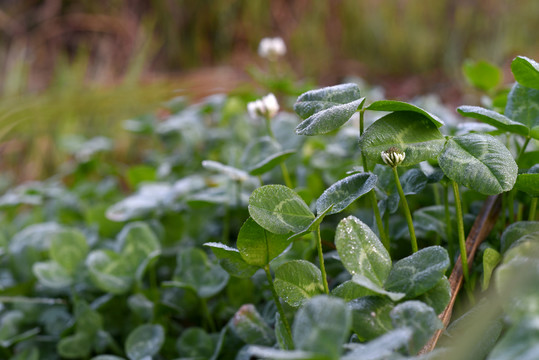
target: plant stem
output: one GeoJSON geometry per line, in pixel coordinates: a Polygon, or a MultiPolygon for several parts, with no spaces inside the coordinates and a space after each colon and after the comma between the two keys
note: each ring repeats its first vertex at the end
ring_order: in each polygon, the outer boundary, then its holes
{"type": "Polygon", "coordinates": [[[449,191],[448,186],[443,186],[444,192],[444,207],[446,227],[446,233],[448,245],[448,251],[450,259],[452,265],[454,265],[455,253],[454,238],[453,240],[452,230],[451,215],[449,207],[449,191]]]}
{"type": "Polygon", "coordinates": [[[412,250],[414,253],[418,251],[417,239],[416,238],[412,218],[407,201],[402,188],[396,166],[392,168],[396,183],[398,192],[400,197],[403,210],[404,211],[408,226],[411,240],[412,250]]]}
{"type": "Polygon", "coordinates": [[[501,194],[502,203],[501,207],[502,207],[501,211],[501,215],[500,219],[501,219],[502,228],[504,228],[505,230],[507,211],[507,193],[505,192],[501,194]]]}
{"type": "Polygon", "coordinates": [[[536,215],[536,210],[538,201],[538,197],[532,197],[530,205],[529,216],[528,220],[531,221],[535,221],[536,215]]]}
{"type": "Polygon", "coordinates": [[[324,289],[325,293],[329,295],[329,288],[327,280],[327,276],[326,274],[324,261],[322,248],[322,244],[320,231],[320,227],[318,225],[315,232],[316,233],[317,243],[317,248],[320,266],[320,270],[321,270],[324,289]]]}
{"type": "Polygon", "coordinates": [[[452,185],[454,193],[458,228],[458,232],[460,253],[462,263],[464,278],[467,284],[469,281],[469,273],[465,240],[465,239],[462,208],[461,205],[458,185],[455,181],[451,180],[452,185]]]}
{"type": "MultiPolygon", "coordinates": [[[[281,162],[280,164],[281,170],[285,184],[288,187],[292,189],[294,188],[285,163],[281,162]]],[[[266,128],[268,135],[276,142],[278,141],[277,140],[271,128],[271,120],[267,115],[265,118],[266,128]]]]}
{"type": "Polygon", "coordinates": [[[286,166],[284,162],[281,162],[280,165],[284,181],[287,187],[291,188],[292,189],[294,188],[292,182],[290,178],[289,173],[286,166]]]}
{"type": "Polygon", "coordinates": [[[389,251],[390,249],[390,245],[389,238],[386,233],[382,220],[378,206],[376,196],[374,189],[371,189],[368,194],[375,217],[381,240],[385,248],[389,251]]]}
{"type": "Polygon", "coordinates": [[[270,289],[279,313],[284,325],[290,340],[289,343],[293,345],[292,339],[292,335],[291,328],[287,319],[285,315],[284,310],[281,303],[279,298],[275,290],[272,276],[270,270],[269,264],[264,265],[264,270],[266,274],[270,289]]]}
{"type": "Polygon", "coordinates": [[[523,218],[524,204],[519,202],[517,212],[517,222],[519,222],[523,220],[523,218]]]}
{"type": "MultiPolygon", "coordinates": [[[[440,196],[438,189],[438,185],[435,183],[436,184],[432,184],[432,189],[436,205],[439,206],[441,205],[441,201],[440,196]]],[[[440,245],[441,243],[441,237],[439,233],[436,233],[435,238],[435,245],[440,245]]]]}
{"type": "Polygon", "coordinates": [[[216,329],[215,324],[212,317],[207,304],[207,300],[205,298],[201,298],[201,301],[202,309],[206,318],[207,323],[211,332],[216,332],[216,329]]]}
{"type": "Polygon", "coordinates": [[[524,144],[520,151],[516,161],[518,165],[518,163],[521,157],[524,153],[531,139],[532,138],[528,136],[526,139],[524,144]]]}
{"type": "Polygon", "coordinates": [[[508,200],[509,218],[509,222],[508,220],[509,225],[513,223],[515,219],[514,202],[514,190],[510,190],[508,193],[508,200]]]}

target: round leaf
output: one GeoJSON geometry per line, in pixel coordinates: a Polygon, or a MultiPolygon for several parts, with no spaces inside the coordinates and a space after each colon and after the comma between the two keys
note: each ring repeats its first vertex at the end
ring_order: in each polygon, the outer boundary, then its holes
{"type": "Polygon", "coordinates": [[[363,341],[371,340],[387,332],[393,328],[389,314],[394,307],[393,302],[389,299],[377,296],[367,296],[351,301],[348,305],[352,313],[352,329],[359,337],[363,341]]]}
{"type": "Polygon", "coordinates": [[[70,274],[74,272],[76,268],[86,257],[89,248],[85,237],[83,233],[76,229],[63,229],[52,236],[50,248],[50,255],[52,260],[53,260],[61,266],[70,274]]]}
{"type": "Polygon", "coordinates": [[[477,119],[487,124],[489,124],[501,130],[522,135],[524,136],[528,136],[530,130],[526,126],[518,122],[514,121],[503,115],[495,111],[476,106],[461,106],[456,109],[461,115],[477,119]]]}
{"type": "Polygon", "coordinates": [[[431,289],[425,293],[418,297],[418,299],[431,307],[435,310],[436,314],[441,314],[445,309],[449,303],[451,296],[451,286],[449,280],[444,275],[437,284],[431,289]]]}
{"type": "Polygon", "coordinates": [[[191,327],[183,331],[176,344],[179,355],[184,358],[201,358],[210,359],[213,354],[215,345],[212,337],[201,328],[195,327],[191,327]]]}
{"type": "Polygon", "coordinates": [[[528,194],[535,197],[539,197],[539,174],[535,173],[532,174],[528,173],[523,174],[519,174],[515,184],[515,188],[528,194]]]}
{"type": "Polygon", "coordinates": [[[221,243],[206,243],[203,245],[210,247],[215,255],[219,260],[220,265],[227,271],[230,275],[242,278],[246,278],[250,277],[258,270],[258,266],[253,266],[247,263],[242,257],[238,249],[231,248],[221,243]]]}
{"type": "Polygon", "coordinates": [[[263,318],[252,304],[246,304],[241,306],[239,310],[235,314],[232,320],[232,328],[235,334],[247,344],[253,344],[269,346],[275,344],[275,338],[273,330],[267,325],[263,318]]]}
{"type": "Polygon", "coordinates": [[[421,108],[409,103],[399,101],[391,100],[381,100],[374,102],[365,108],[366,110],[383,111],[391,112],[400,111],[410,111],[415,112],[424,116],[427,118],[438,128],[444,125],[444,122],[437,116],[428,112],[421,108]]]}
{"type": "Polygon", "coordinates": [[[458,136],[448,140],[441,155],[438,158],[439,163],[446,176],[459,184],[486,195],[492,195],[511,190],[516,182],[518,168],[510,152],[505,146],[492,136],[484,134],[467,134],[462,136],[458,136]]]}
{"type": "Polygon", "coordinates": [[[321,272],[316,266],[309,262],[304,260],[295,260],[284,263],[275,270],[275,281],[274,285],[277,293],[285,302],[294,307],[301,306],[309,299],[324,292],[324,288],[322,282],[322,276],[321,272]]]}
{"type": "Polygon", "coordinates": [[[276,166],[285,161],[285,160],[296,152],[295,150],[289,150],[287,151],[278,152],[267,157],[262,160],[254,165],[249,169],[249,173],[254,176],[261,175],[271,170],[276,166]]]}
{"type": "Polygon", "coordinates": [[[250,265],[254,265],[259,267],[263,267],[276,257],[280,255],[288,246],[291,243],[287,240],[288,236],[286,235],[270,233],[259,225],[250,217],[243,225],[238,233],[237,246],[241,256],[246,263],[250,265]]]}
{"type": "Polygon", "coordinates": [[[384,164],[380,153],[387,150],[391,147],[396,147],[405,153],[405,158],[400,166],[410,166],[436,157],[442,149],[445,139],[438,129],[435,124],[426,117],[416,112],[406,111],[398,111],[384,116],[376,121],[364,132],[359,141],[359,147],[368,159],[377,163],[384,164]]]}
{"type": "Polygon", "coordinates": [[[516,80],[516,81],[522,85],[530,88],[539,89],[539,64],[535,61],[529,58],[522,56],[518,56],[511,62],[511,69],[516,80]]]}
{"type": "Polygon", "coordinates": [[[33,265],[33,271],[35,275],[42,284],[48,287],[55,288],[63,288],[68,286],[73,283],[73,279],[64,267],[53,261],[46,262],[38,262],[33,265]]]}
{"type": "Polygon", "coordinates": [[[160,325],[145,324],[138,327],[131,332],[128,336],[125,345],[125,350],[130,360],[142,360],[157,354],[163,345],[165,338],[165,333],[163,327],[160,325]]]}
{"type": "Polygon", "coordinates": [[[486,61],[473,61],[467,60],[463,65],[463,71],[466,78],[469,83],[474,86],[481,90],[486,91],[493,89],[498,86],[502,79],[502,73],[500,69],[494,65],[486,61]]]}
{"type": "Polygon", "coordinates": [[[325,355],[331,359],[338,359],[342,351],[342,346],[348,336],[351,319],[350,312],[343,300],[324,295],[312,298],[297,312],[293,327],[293,338],[297,349],[325,355]]]}
{"type": "Polygon", "coordinates": [[[126,292],[130,289],[134,275],[130,268],[121,260],[122,258],[117,254],[109,250],[98,250],[91,252],[86,260],[86,264],[88,268],[92,282],[100,289],[103,291],[115,294],[121,294],[126,292]]]}
{"type": "Polygon", "coordinates": [[[416,354],[429,340],[436,330],[441,329],[443,325],[436,315],[433,309],[429,306],[419,301],[408,301],[398,305],[391,311],[390,315],[394,327],[399,328],[410,327],[413,332],[412,338],[408,345],[409,352],[412,354],[416,354]]]}
{"type": "Polygon", "coordinates": [[[129,224],[124,227],[118,236],[118,242],[121,249],[122,256],[127,265],[134,271],[147,259],[154,256],[159,252],[161,247],[158,238],[147,223],[141,222],[135,222],[129,224]]]}
{"type": "Polygon", "coordinates": [[[432,246],[423,249],[411,255],[396,262],[393,267],[385,283],[385,288],[390,291],[405,293],[407,298],[413,298],[426,292],[435,286],[443,276],[450,264],[448,253],[445,249],[439,246],[432,246]]]}
{"type": "Polygon", "coordinates": [[[366,99],[360,97],[359,87],[355,84],[344,84],[311,91],[301,95],[294,106],[296,112],[304,121],[297,126],[296,130],[296,134],[301,135],[317,135],[324,134],[337,129],[349,120],[352,115],[361,107],[366,99]]]}
{"type": "Polygon", "coordinates": [[[317,213],[322,212],[330,206],[333,205],[332,209],[327,215],[338,213],[342,211],[357,199],[371,190],[376,184],[377,180],[377,176],[371,173],[359,173],[347,177],[337,182],[331,186],[321,195],[316,204],[316,209],[317,213]]]}
{"type": "Polygon", "coordinates": [[[201,250],[196,248],[185,249],[178,253],[177,261],[177,265],[174,277],[174,281],[180,284],[171,283],[174,285],[181,285],[193,289],[200,298],[208,298],[220,292],[227,284],[229,277],[228,273],[218,265],[209,262],[205,253],[201,250]]]}
{"type": "Polygon", "coordinates": [[[539,90],[526,87],[517,83],[514,85],[509,94],[507,104],[505,110],[505,116],[506,116],[514,121],[524,124],[530,131],[530,135],[532,138],[539,139],[539,90]]]}
{"type": "Polygon", "coordinates": [[[367,278],[376,284],[381,286],[387,278],[391,268],[391,260],[388,252],[378,238],[368,226],[355,217],[349,216],[341,221],[337,228],[335,238],[335,244],[342,262],[346,269],[353,275],[361,275],[367,278]]]}
{"type": "Polygon", "coordinates": [[[261,226],[272,233],[279,234],[285,234],[291,232],[299,232],[308,227],[315,217],[305,202],[291,189],[282,185],[267,185],[256,189],[251,195],[249,199],[249,212],[252,218],[261,226]]]}

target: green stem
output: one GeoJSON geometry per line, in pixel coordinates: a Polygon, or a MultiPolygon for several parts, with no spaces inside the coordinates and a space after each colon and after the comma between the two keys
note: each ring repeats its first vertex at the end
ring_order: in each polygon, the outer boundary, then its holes
{"type": "Polygon", "coordinates": [[[210,312],[207,304],[207,300],[205,298],[201,298],[201,301],[202,309],[206,318],[207,323],[211,332],[216,332],[216,327],[210,312]]]}
{"type": "Polygon", "coordinates": [[[385,248],[389,251],[390,249],[390,242],[384,227],[378,206],[376,196],[374,189],[371,189],[368,194],[375,217],[376,222],[379,232],[381,240],[385,248]]]}
{"type": "Polygon", "coordinates": [[[329,295],[329,290],[325,268],[324,260],[323,256],[322,245],[320,230],[320,226],[317,226],[315,233],[316,233],[317,243],[317,248],[320,266],[320,270],[321,270],[324,289],[325,293],[329,295]]]}
{"type": "Polygon", "coordinates": [[[535,221],[536,215],[536,210],[538,201],[538,197],[533,197],[531,200],[528,220],[531,221],[535,221]]]}
{"type": "Polygon", "coordinates": [[[502,229],[503,227],[505,230],[507,211],[507,193],[505,192],[501,194],[502,203],[501,207],[502,207],[500,219],[502,225],[502,229]]]}
{"type": "Polygon", "coordinates": [[[270,289],[279,313],[284,325],[288,335],[290,344],[293,344],[292,339],[292,334],[290,325],[285,315],[282,305],[274,287],[273,279],[270,270],[269,264],[264,265],[264,270],[266,274],[270,289]]]}
{"type": "Polygon", "coordinates": [[[225,211],[223,222],[223,226],[222,239],[223,244],[228,245],[229,243],[230,222],[230,210],[228,205],[224,205],[225,207],[224,211],[225,211]]]}
{"type": "Polygon", "coordinates": [[[392,168],[396,183],[398,192],[400,197],[402,206],[407,222],[409,230],[411,240],[412,250],[414,253],[418,251],[417,239],[416,238],[412,218],[407,201],[402,188],[396,166],[392,168]]]}
{"type": "Polygon", "coordinates": [[[466,283],[470,282],[469,281],[469,273],[465,240],[465,239],[462,208],[461,205],[458,185],[455,181],[451,181],[454,193],[457,219],[459,244],[461,259],[463,268],[463,272],[466,283]]]}
{"type": "Polygon", "coordinates": [[[276,138],[271,128],[271,120],[270,118],[266,116],[265,119],[266,129],[268,134],[272,139],[276,141],[276,138]]]}
{"type": "Polygon", "coordinates": [[[517,212],[517,222],[519,222],[523,220],[524,204],[520,202],[519,201],[517,212]]]}
{"type": "Polygon", "coordinates": [[[513,223],[515,219],[514,202],[514,190],[510,190],[508,193],[508,202],[509,218],[509,222],[508,220],[509,225],[513,223]]]}
{"type": "MultiPolygon", "coordinates": [[[[438,185],[435,183],[436,184],[432,184],[432,189],[436,205],[439,206],[441,205],[441,201],[440,196],[438,189],[438,185]]],[[[439,233],[437,232],[435,236],[435,245],[440,245],[441,243],[441,237],[439,233]]]]}
{"type": "Polygon", "coordinates": [[[448,186],[443,186],[444,194],[444,210],[445,214],[446,232],[447,239],[448,245],[448,252],[452,266],[454,262],[455,250],[455,246],[452,231],[451,215],[449,207],[449,191],[448,186]]]}
{"type": "Polygon", "coordinates": [[[531,139],[532,138],[528,136],[525,141],[518,156],[516,161],[517,163],[518,164],[521,157],[524,153],[531,139]]]}
{"type": "Polygon", "coordinates": [[[281,161],[280,165],[284,181],[287,187],[291,188],[292,189],[294,188],[291,180],[285,163],[281,161]]]}

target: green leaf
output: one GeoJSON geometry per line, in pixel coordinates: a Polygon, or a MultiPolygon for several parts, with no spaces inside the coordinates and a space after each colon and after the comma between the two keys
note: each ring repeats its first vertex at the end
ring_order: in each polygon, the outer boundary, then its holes
{"type": "Polygon", "coordinates": [[[388,296],[392,300],[396,302],[402,299],[405,295],[404,293],[387,291],[381,286],[375,283],[368,278],[360,274],[356,274],[352,276],[352,281],[357,284],[375,293],[376,294],[388,296]]]}
{"type": "Polygon", "coordinates": [[[524,124],[530,131],[530,136],[535,139],[539,139],[539,90],[528,88],[517,83],[514,85],[509,94],[507,104],[505,110],[505,116],[513,120],[524,124]]]}
{"type": "Polygon", "coordinates": [[[433,308],[437,314],[441,314],[445,309],[449,303],[451,298],[451,286],[449,280],[444,275],[437,284],[433,288],[419,296],[417,299],[423,302],[433,308]]]}
{"type": "MultiPolygon", "coordinates": [[[[32,346],[24,349],[18,352],[13,356],[8,360],[39,360],[40,358],[40,353],[38,348],[34,346],[32,346]]],[[[122,360],[124,359],[119,359],[122,360]]]]}
{"type": "Polygon", "coordinates": [[[503,115],[495,111],[476,106],[461,106],[456,109],[462,115],[468,117],[477,119],[483,122],[493,126],[501,130],[525,136],[529,136],[529,128],[521,123],[514,121],[503,115]]]}
{"type": "Polygon", "coordinates": [[[376,293],[366,288],[359,285],[351,280],[348,280],[339,285],[332,290],[331,294],[342,299],[347,302],[364,296],[375,295],[376,293]]]}
{"type": "Polygon", "coordinates": [[[125,343],[125,350],[129,359],[132,360],[144,360],[157,354],[163,345],[165,338],[165,333],[164,328],[160,325],[144,324],[134,329],[128,336],[125,343]]]}
{"type": "Polygon", "coordinates": [[[235,249],[221,243],[206,243],[203,245],[210,247],[215,255],[219,259],[219,263],[230,275],[241,278],[248,278],[252,276],[259,268],[259,267],[248,264],[243,258],[240,253],[238,249],[235,249]]]}
{"type": "Polygon", "coordinates": [[[408,349],[411,354],[416,354],[429,340],[436,330],[443,328],[443,323],[439,320],[434,310],[429,306],[419,301],[406,301],[406,302],[399,304],[391,311],[390,316],[392,320],[392,323],[395,328],[401,328],[408,327],[412,329],[413,333],[412,337],[408,345],[408,349]]]}
{"type": "Polygon", "coordinates": [[[388,291],[405,293],[407,298],[412,298],[422,294],[433,288],[440,280],[451,263],[446,250],[439,246],[432,246],[423,249],[411,255],[396,262],[390,272],[385,283],[385,287],[388,291]]]}
{"type": "Polygon", "coordinates": [[[297,126],[296,130],[296,134],[301,135],[318,135],[327,133],[337,129],[349,120],[354,113],[363,105],[365,98],[360,98],[360,92],[359,87],[355,84],[344,84],[333,86],[307,92],[301,95],[294,106],[295,111],[304,121],[297,126]]]}
{"type": "Polygon", "coordinates": [[[95,250],[88,255],[86,262],[92,282],[100,289],[105,292],[109,292],[115,294],[123,294],[129,290],[133,282],[133,274],[130,268],[125,265],[120,255],[109,250],[95,250]]]}
{"type": "Polygon", "coordinates": [[[33,267],[33,271],[35,275],[42,284],[48,287],[60,289],[69,286],[73,283],[73,278],[64,268],[54,261],[49,261],[47,262],[42,262],[34,263],[33,267]]]}
{"type": "Polygon", "coordinates": [[[241,228],[238,235],[237,245],[240,255],[247,264],[256,266],[263,267],[276,257],[280,255],[290,244],[287,235],[277,234],[269,232],[255,222],[252,218],[248,218],[241,228]]]}
{"type": "Polygon", "coordinates": [[[343,360],[352,360],[365,359],[374,360],[397,359],[402,358],[394,353],[407,346],[412,336],[412,331],[408,328],[400,328],[398,329],[392,330],[381,336],[371,341],[364,345],[360,344],[355,344],[355,348],[340,359],[343,360]]]}
{"type": "Polygon", "coordinates": [[[297,151],[293,150],[286,150],[288,151],[283,151],[275,153],[265,158],[251,167],[249,169],[249,173],[254,176],[261,175],[271,170],[276,166],[283,162],[297,151]]]}
{"type": "Polygon", "coordinates": [[[153,182],[157,181],[157,171],[154,167],[146,165],[136,165],[138,166],[133,166],[128,169],[126,175],[127,181],[130,187],[134,189],[140,184],[146,182],[153,182]]]}
{"type": "Polygon", "coordinates": [[[508,330],[494,348],[487,359],[491,360],[520,359],[532,360],[536,358],[539,351],[539,316],[536,316],[524,319],[520,322],[508,330]]]}
{"type": "Polygon", "coordinates": [[[351,301],[348,305],[352,313],[352,329],[362,341],[369,341],[389,331],[393,328],[389,314],[394,307],[394,303],[386,298],[377,296],[367,296],[351,301]]]}
{"type": "Polygon", "coordinates": [[[317,213],[322,212],[330,206],[333,205],[332,209],[327,215],[339,213],[360,197],[373,189],[377,181],[377,176],[371,173],[359,173],[347,177],[338,181],[325,190],[316,203],[316,209],[317,213]]]}
{"type": "Polygon", "coordinates": [[[539,174],[535,173],[530,174],[529,172],[524,174],[519,174],[515,184],[515,188],[528,194],[535,197],[539,197],[539,174]]]}
{"type": "Polygon", "coordinates": [[[351,323],[350,311],[342,300],[324,295],[320,295],[311,299],[297,312],[292,330],[294,342],[297,349],[307,351],[326,356],[331,359],[338,359],[342,351],[342,346],[348,336],[351,323]]]}
{"type": "Polygon", "coordinates": [[[91,350],[92,344],[91,338],[88,334],[79,332],[73,335],[63,338],[59,341],[57,346],[57,350],[60,356],[64,358],[71,359],[85,358],[89,356],[91,350]]]}
{"type": "Polygon", "coordinates": [[[267,347],[257,346],[253,345],[242,349],[238,354],[238,356],[234,359],[239,360],[264,359],[273,360],[327,360],[327,357],[325,355],[321,355],[310,352],[295,350],[283,350],[267,347]]]}
{"type": "Polygon", "coordinates": [[[51,259],[53,260],[65,269],[68,274],[73,274],[78,266],[86,257],[89,248],[85,237],[83,233],[76,229],[64,229],[53,235],[52,240],[51,238],[50,253],[51,259]]]}
{"type": "Polygon", "coordinates": [[[467,81],[473,86],[481,90],[486,91],[492,90],[498,86],[502,79],[502,72],[498,67],[484,60],[478,61],[466,60],[462,67],[463,72],[467,81]]]}
{"type": "Polygon", "coordinates": [[[263,318],[252,304],[245,304],[236,312],[231,321],[231,327],[235,334],[247,344],[272,346],[275,342],[275,338],[273,330],[265,323],[263,318]]]}
{"type": "Polygon", "coordinates": [[[280,265],[275,271],[275,280],[274,284],[277,294],[287,303],[291,306],[296,307],[303,305],[309,299],[324,292],[321,272],[316,266],[309,262],[304,260],[293,260],[280,265]]]}
{"type": "Polygon", "coordinates": [[[349,216],[341,221],[337,228],[335,238],[335,244],[342,262],[346,269],[353,275],[360,275],[367,278],[377,285],[382,286],[390,271],[391,267],[391,260],[388,252],[378,238],[369,227],[354,216],[349,216]]]}
{"type": "Polygon", "coordinates": [[[310,224],[303,230],[294,234],[288,238],[288,241],[291,242],[309,233],[314,231],[318,228],[325,217],[325,216],[329,214],[333,207],[333,205],[331,205],[316,216],[310,224]]]}
{"type": "Polygon", "coordinates": [[[124,358],[112,355],[98,355],[100,356],[92,357],[91,360],[125,360],[124,358]]]}
{"type": "Polygon", "coordinates": [[[507,227],[503,233],[500,240],[500,248],[502,254],[506,252],[510,247],[511,245],[524,236],[539,231],[539,221],[522,221],[520,222],[516,222],[507,227]]]}
{"type": "Polygon", "coordinates": [[[376,121],[364,132],[359,141],[359,147],[368,159],[376,163],[383,164],[380,152],[385,151],[391,147],[396,147],[405,153],[405,158],[400,166],[409,166],[434,158],[439,154],[443,147],[445,140],[443,136],[435,125],[426,117],[416,112],[406,111],[397,111],[384,116],[376,121]]]}
{"type": "MultiPolygon", "coordinates": [[[[413,214],[413,220],[414,226],[417,231],[421,230],[425,232],[434,232],[439,235],[446,240],[447,235],[445,217],[445,209],[443,205],[432,205],[434,206],[429,206],[416,210],[413,214]]],[[[454,218],[454,208],[450,206],[450,212],[452,217],[454,218]]]]}
{"type": "Polygon", "coordinates": [[[511,69],[516,80],[516,81],[522,85],[530,88],[539,89],[539,64],[535,61],[529,58],[522,56],[518,56],[511,62],[511,69]]]}
{"type": "Polygon", "coordinates": [[[227,284],[229,277],[228,273],[219,266],[208,261],[206,254],[201,250],[197,248],[187,248],[178,253],[177,260],[177,265],[174,277],[174,282],[170,283],[171,286],[181,286],[193,289],[200,298],[208,298],[213,296],[220,292],[227,284]]]}
{"type": "Polygon", "coordinates": [[[415,112],[424,116],[427,118],[438,128],[444,125],[444,123],[439,117],[420,108],[412,104],[404,102],[392,100],[380,100],[374,102],[365,108],[366,110],[383,111],[391,112],[400,111],[408,111],[415,112]]]}
{"type": "Polygon", "coordinates": [[[491,248],[486,248],[483,254],[483,274],[482,289],[485,290],[489,287],[491,276],[493,272],[497,265],[501,262],[502,258],[501,254],[495,250],[491,248]]]}
{"type": "Polygon", "coordinates": [[[209,359],[213,354],[215,346],[214,342],[211,336],[205,332],[202,328],[194,327],[190,327],[182,332],[176,343],[176,347],[180,356],[183,358],[196,358],[209,359]]]}
{"type": "Polygon", "coordinates": [[[122,258],[126,259],[126,265],[134,271],[139,267],[141,263],[149,257],[155,256],[159,253],[161,248],[159,240],[148,224],[143,222],[135,222],[126,225],[122,230],[118,236],[118,242],[121,249],[122,258]]]}
{"type": "Polygon", "coordinates": [[[508,149],[494,137],[484,134],[465,134],[467,135],[457,136],[448,140],[441,154],[438,158],[439,164],[446,176],[459,184],[486,195],[495,195],[512,189],[516,181],[518,169],[517,165],[508,149]]]}
{"type": "Polygon", "coordinates": [[[291,189],[282,185],[267,185],[256,189],[251,195],[249,199],[249,212],[252,218],[261,226],[267,230],[276,234],[285,234],[291,232],[300,232],[307,228],[315,217],[305,202],[291,189]]]}

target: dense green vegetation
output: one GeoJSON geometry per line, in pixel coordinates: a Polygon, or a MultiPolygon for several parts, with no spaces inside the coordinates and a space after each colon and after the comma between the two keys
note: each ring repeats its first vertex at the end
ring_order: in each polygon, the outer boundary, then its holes
{"type": "MultiPolygon", "coordinates": [[[[179,97],[163,105],[166,110],[124,121],[124,129],[134,139],[132,151],[141,155],[140,164],[127,165],[110,155],[116,140],[101,137],[65,140],[64,148],[71,152],[70,160],[50,179],[10,187],[0,198],[0,358],[10,359],[254,359],[405,359],[409,358],[532,359],[537,354],[539,229],[536,212],[539,183],[539,64],[522,56],[511,63],[516,82],[509,92],[497,89],[499,83],[488,80],[499,70],[482,63],[466,65],[468,81],[487,94],[484,107],[462,106],[458,110],[462,115],[483,121],[457,124],[446,109],[377,98],[377,91],[352,83],[308,91],[297,97],[283,94],[256,99],[256,95],[214,95],[194,105],[179,97]],[[468,265],[464,241],[487,196],[500,196],[502,211],[495,227],[468,265]],[[453,321],[433,352],[418,355],[435,332],[445,326],[438,317],[448,307],[454,311],[453,321]],[[452,285],[447,278],[454,266],[463,267],[464,287],[452,304],[452,285]],[[279,103],[293,105],[296,114],[279,110],[279,103]]],[[[282,82],[265,84],[282,90],[282,82]]]]}

